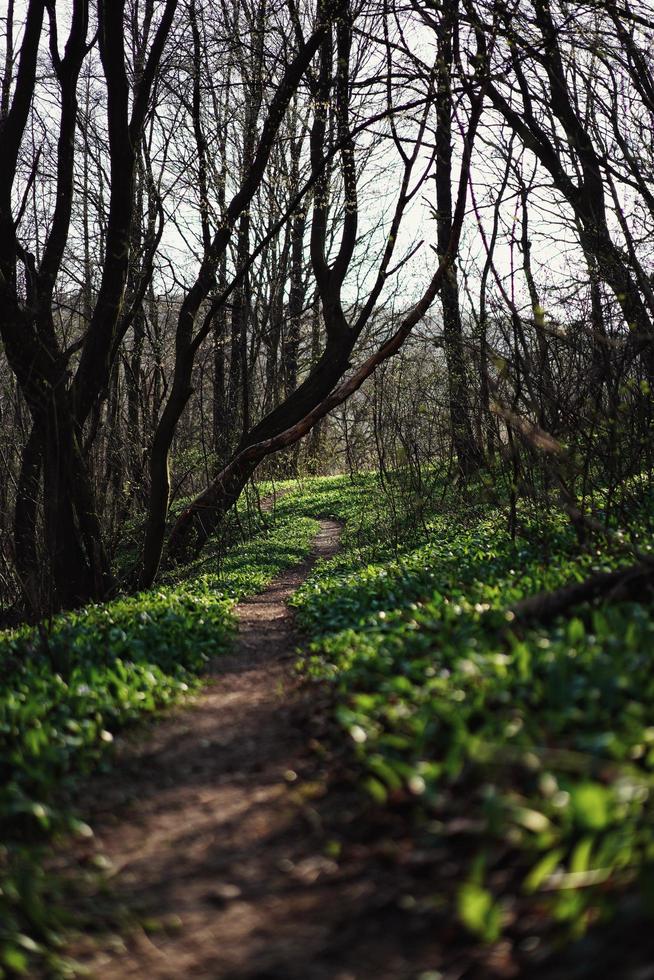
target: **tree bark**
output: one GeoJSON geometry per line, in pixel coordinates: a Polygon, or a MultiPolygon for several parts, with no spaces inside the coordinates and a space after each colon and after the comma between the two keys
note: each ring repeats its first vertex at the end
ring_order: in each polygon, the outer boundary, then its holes
{"type": "MultiPolygon", "coordinates": [[[[463,344],[463,329],[460,308],[456,264],[452,263],[444,277],[440,292],[443,321],[444,348],[448,372],[449,410],[453,446],[462,474],[470,474],[483,462],[483,455],[476,442],[471,411],[463,344]]],[[[452,120],[453,106],[451,77],[453,65],[453,35],[458,14],[458,0],[447,0],[443,5],[437,33],[437,126],[436,139],[437,153],[436,166],[437,230],[439,255],[444,255],[452,233],[452,120]]]]}

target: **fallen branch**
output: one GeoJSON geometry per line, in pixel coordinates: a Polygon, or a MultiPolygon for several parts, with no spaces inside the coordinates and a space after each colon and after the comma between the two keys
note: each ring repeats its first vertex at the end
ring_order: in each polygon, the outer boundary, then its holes
{"type": "Polygon", "coordinates": [[[616,571],[595,573],[583,581],[551,591],[542,592],[520,601],[508,610],[514,620],[523,623],[535,621],[547,622],[576,605],[602,597],[607,597],[614,601],[621,600],[651,598],[654,585],[654,566],[648,563],[639,563],[616,571]]]}

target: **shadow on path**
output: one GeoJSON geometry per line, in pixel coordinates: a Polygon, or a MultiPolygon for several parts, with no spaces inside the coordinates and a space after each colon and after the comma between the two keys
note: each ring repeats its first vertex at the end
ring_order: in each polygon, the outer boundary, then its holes
{"type": "MultiPolygon", "coordinates": [[[[97,978],[302,978],[306,980],[409,977],[415,975],[396,940],[398,910],[390,891],[364,861],[338,862],[331,857],[322,814],[327,781],[311,738],[311,714],[320,709],[319,698],[302,686],[293,668],[297,639],[287,601],[318,558],[331,556],[337,550],[340,527],[324,519],[310,558],[279,577],[266,592],[238,606],[239,632],[233,654],[215,660],[207,687],[190,707],[155,725],[143,747],[129,742],[121,751],[120,768],[97,785],[91,818],[97,834],[93,845],[110,863],[112,912],[105,917],[107,927],[120,906],[132,922],[150,923],[148,929],[135,925],[124,935],[88,936],[77,943],[72,954],[97,978]]],[[[338,797],[339,818],[347,817],[348,792],[338,797]]],[[[103,898],[93,897],[91,919],[97,922],[103,898]]],[[[415,963],[415,948],[405,954],[415,963]]]]}

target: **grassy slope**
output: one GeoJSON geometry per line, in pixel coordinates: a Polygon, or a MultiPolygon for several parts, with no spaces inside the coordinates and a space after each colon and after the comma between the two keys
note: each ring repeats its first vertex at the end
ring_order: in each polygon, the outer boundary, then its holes
{"type": "Polygon", "coordinates": [[[0,974],[27,971],[32,956],[48,952],[56,938],[57,911],[52,902],[52,883],[45,879],[39,865],[44,854],[65,832],[91,833],[68,809],[64,799],[86,773],[109,761],[113,733],[141,716],[166,706],[196,685],[208,659],[228,648],[233,629],[233,606],[241,597],[261,591],[280,570],[296,563],[307,553],[318,526],[314,520],[295,517],[277,520],[272,530],[262,531],[244,544],[234,545],[221,560],[209,559],[185,569],[180,583],[58,617],[44,630],[29,628],[0,634],[0,966],[0,974]]]}
{"type": "Polygon", "coordinates": [[[614,567],[621,559],[596,545],[582,556],[565,520],[520,510],[522,534],[513,542],[505,532],[506,518],[497,511],[452,502],[421,531],[409,513],[405,515],[405,547],[391,547],[374,479],[367,476],[354,485],[345,480],[313,481],[280,503],[280,514],[327,513],[346,521],[343,553],[316,569],[295,598],[301,623],[314,640],[303,669],[334,685],[336,718],[350,744],[368,792],[381,805],[413,804],[421,847],[438,849],[460,863],[456,877],[434,901],[456,907],[459,919],[475,936],[492,941],[503,932],[521,938],[526,908],[546,934],[575,935],[613,909],[628,886],[648,900],[654,854],[654,674],[654,617],[652,609],[635,603],[609,603],[576,609],[550,626],[517,631],[504,613],[521,596],[584,578],[592,569],[614,567]]]}
{"type": "Polygon", "coordinates": [[[585,576],[591,568],[615,566],[616,556],[596,549],[581,556],[565,521],[521,511],[521,535],[513,543],[506,534],[504,516],[488,507],[466,507],[443,486],[437,508],[422,500],[420,514],[391,510],[372,476],[310,480],[278,501],[273,530],[231,550],[219,565],[212,558],[186,570],[182,583],[61,618],[44,639],[34,630],[0,635],[0,670],[5,681],[0,699],[0,816],[5,844],[0,850],[0,961],[8,971],[24,968],[35,943],[47,950],[57,923],[38,869],[39,850],[77,826],[61,795],[106,758],[113,732],[139,715],[165,705],[192,686],[208,658],[229,644],[234,600],[262,588],[280,570],[305,554],[316,524],[306,517],[332,516],[345,522],[342,554],[318,566],[296,598],[300,621],[313,640],[304,670],[334,685],[336,718],[361,770],[362,784],[379,806],[412,806],[416,847],[439,850],[458,863],[457,873],[432,900],[457,909],[460,920],[477,936],[492,941],[503,931],[519,936],[526,903],[544,929],[576,933],[608,911],[636,877],[645,886],[654,851],[651,796],[654,755],[652,656],[654,646],[652,611],[634,603],[579,609],[550,627],[518,632],[504,616],[505,608],[521,596],[585,576]]]}

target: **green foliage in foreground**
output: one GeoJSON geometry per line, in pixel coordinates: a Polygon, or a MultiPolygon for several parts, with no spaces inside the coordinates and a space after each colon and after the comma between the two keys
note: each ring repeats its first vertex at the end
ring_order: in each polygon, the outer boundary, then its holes
{"type": "Polygon", "coordinates": [[[311,519],[278,521],[274,528],[230,549],[220,562],[211,559],[186,570],[182,583],[60,616],[44,629],[27,628],[0,634],[0,975],[27,971],[31,956],[46,952],[56,942],[57,910],[51,907],[51,887],[40,865],[49,848],[63,832],[91,833],[69,810],[65,801],[83,776],[103,763],[116,731],[145,713],[165,707],[195,685],[209,658],[223,652],[230,643],[234,624],[232,609],[238,599],[262,590],[280,570],[299,561],[307,552],[318,527],[311,519]]]}
{"type": "MultiPolygon", "coordinates": [[[[506,610],[521,597],[583,579],[594,570],[613,568],[622,560],[596,543],[583,554],[563,517],[538,518],[524,505],[519,513],[521,535],[513,542],[506,531],[506,517],[496,510],[459,506],[431,520],[423,544],[395,557],[383,548],[383,530],[372,484],[310,483],[298,497],[284,500],[286,509],[320,511],[321,499],[348,523],[344,551],[330,562],[320,564],[295,597],[301,624],[314,640],[302,669],[335,685],[337,718],[362,769],[367,792],[381,805],[413,804],[422,841],[460,862],[460,871],[443,896],[471,932],[488,941],[520,929],[520,911],[528,902],[544,927],[575,935],[614,909],[628,885],[648,907],[654,897],[654,615],[650,606],[610,602],[577,608],[551,625],[519,630],[506,610]],[[356,548],[368,527],[374,550],[356,548]]],[[[415,527],[407,520],[407,538],[415,536],[415,527]]]]}

